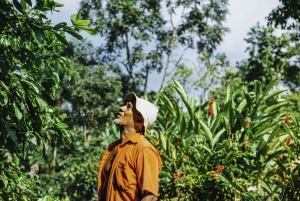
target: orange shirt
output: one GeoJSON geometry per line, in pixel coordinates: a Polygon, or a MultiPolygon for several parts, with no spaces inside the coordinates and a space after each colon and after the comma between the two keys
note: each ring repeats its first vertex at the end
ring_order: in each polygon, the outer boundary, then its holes
{"type": "Polygon", "coordinates": [[[120,143],[120,139],[110,144],[103,157],[100,167],[98,177],[98,201],[140,201],[143,197],[143,192],[148,191],[156,195],[158,194],[158,179],[162,164],[160,156],[157,150],[140,134],[134,134],[125,142],[119,145],[117,154],[112,165],[106,191],[106,199],[101,197],[103,189],[104,191],[102,182],[105,174],[103,168],[106,160],[110,152],[116,145],[120,143]]]}

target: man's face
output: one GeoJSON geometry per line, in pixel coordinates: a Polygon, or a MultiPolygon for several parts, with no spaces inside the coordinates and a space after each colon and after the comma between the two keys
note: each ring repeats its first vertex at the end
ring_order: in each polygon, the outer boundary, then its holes
{"type": "Polygon", "coordinates": [[[134,127],[134,115],[137,110],[133,108],[133,104],[131,102],[127,102],[127,104],[126,105],[119,108],[119,112],[117,116],[114,120],[114,122],[117,126],[134,127]]]}

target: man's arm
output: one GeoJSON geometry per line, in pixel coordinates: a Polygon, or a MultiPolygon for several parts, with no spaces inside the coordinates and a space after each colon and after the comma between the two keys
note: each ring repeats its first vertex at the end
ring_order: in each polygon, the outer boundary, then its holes
{"type": "Polygon", "coordinates": [[[159,172],[161,167],[161,163],[160,158],[158,154],[153,148],[148,147],[144,147],[139,153],[137,163],[137,168],[136,170],[138,182],[143,195],[143,197],[142,201],[153,201],[157,200],[158,188],[158,182],[159,172]]]}

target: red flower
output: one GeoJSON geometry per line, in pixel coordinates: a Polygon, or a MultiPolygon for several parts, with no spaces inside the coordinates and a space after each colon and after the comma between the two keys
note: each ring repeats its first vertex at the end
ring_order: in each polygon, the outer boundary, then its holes
{"type": "Polygon", "coordinates": [[[211,173],[211,177],[214,179],[216,179],[217,175],[216,177],[215,171],[212,171],[211,173]]]}
{"type": "Polygon", "coordinates": [[[179,145],[181,144],[179,140],[177,140],[176,143],[177,146],[181,146],[179,145]]]}
{"type": "Polygon", "coordinates": [[[242,141],[244,142],[243,145],[243,150],[247,150],[247,143],[250,141],[246,138],[242,141]]]}
{"type": "Polygon", "coordinates": [[[288,137],[286,142],[286,146],[288,146],[289,147],[291,143],[291,139],[292,138],[288,137]]]}
{"type": "Polygon", "coordinates": [[[212,98],[209,103],[209,115],[213,118],[214,117],[214,113],[213,108],[214,98],[212,98]]]}
{"type": "Polygon", "coordinates": [[[219,165],[216,171],[217,174],[219,174],[223,171],[225,167],[223,165],[219,165]]]}
{"type": "Polygon", "coordinates": [[[286,116],[285,120],[285,124],[289,124],[290,118],[290,116],[286,116]]]}
{"type": "Polygon", "coordinates": [[[178,173],[173,173],[173,178],[176,179],[177,179],[183,176],[184,173],[179,171],[178,173]]]}
{"type": "Polygon", "coordinates": [[[245,124],[246,128],[250,127],[249,126],[249,121],[247,120],[246,119],[245,124]]]}

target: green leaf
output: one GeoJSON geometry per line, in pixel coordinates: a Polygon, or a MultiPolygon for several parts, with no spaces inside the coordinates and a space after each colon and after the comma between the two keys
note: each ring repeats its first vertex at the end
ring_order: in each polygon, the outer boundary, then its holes
{"type": "Polygon", "coordinates": [[[62,22],[58,24],[57,24],[52,28],[55,30],[57,30],[68,25],[67,24],[66,22],[62,22]]]}
{"type": "Polygon", "coordinates": [[[159,132],[159,136],[162,148],[165,150],[167,150],[167,145],[166,138],[162,132],[159,132]]]}
{"type": "Polygon", "coordinates": [[[268,112],[275,111],[273,110],[278,110],[280,108],[291,103],[288,102],[286,101],[282,102],[281,102],[275,105],[270,106],[268,110],[268,112]]]}
{"type": "Polygon", "coordinates": [[[10,136],[11,139],[17,144],[19,143],[17,143],[16,130],[14,128],[10,127],[8,127],[8,132],[10,136]]]}
{"type": "Polygon", "coordinates": [[[270,91],[272,87],[279,83],[280,79],[275,79],[273,80],[267,85],[265,90],[264,90],[262,95],[263,97],[270,91]]]}
{"type": "Polygon", "coordinates": [[[254,80],[254,90],[256,97],[256,104],[259,104],[259,102],[261,91],[261,82],[257,80],[254,80]]]}
{"type": "Polygon", "coordinates": [[[32,6],[32,4],[31,0],[25,0],[26,3],[30,6],[32,6]]]}
{"type": "Polygon", "coordinates": [[[69,44],[65,37],[64,37],[57,33],[55,33],[55,35],[59,41],[60,41],[64,44],[68,46],[69,44]]]}
{"type": "Polygon", "coordinates": [[[76,21],[81,20],[81,12],[79,11],[76,16],[76,21]]]}
{"type": "Polygon", "coordinates": [[[231,101],[231,90],[229,86],[227,88],[226,95],[226,99],[225,103],[227,103],[230,99],[231,101]]]}
{"type": "Polygon", "coordinates": [[[242,111],[247,104],[247,99],[243,99],[243,100],[239,105],[237,109],[238,112],[242,112],[242,111]]]}
{"type": "Polygon", "coordinates": [[[8,98],[6,93],[4,91],[0,91],[1,96],[0,97],[0,104],[1,106],[5,106],[8,102],[8,98]]]}
{"type": "Polygon", "coordinates": [[[16,0],[13,0],[13,4],[18,11],[22,13],[23,13],[23,8],[21,4],[16,0]]]}
{"type": "Polygon", "coordinates": [[[19,40],[17,38],[13,38],[11,42],[11,46],[14,51],[17,52],[20,48],[19,40]]]}
{"type": "Polygon", "coordinates": [[[206,124],[201,120],[199,120],[199,122],[204,130],[204,134],[207,139],[208,141],[209,139],[209,143],[212,145],[213,140],[213,136],[210,130],[206,124]]]}
{"type": "Polygon", "coordinates": [[[180,129],[180,130],[182,134],[185,133],[187,126],[187,124],[185,116],[181,116],[180,129]]]}
{"type": "Polygon", "coordinates": [[[39,93],[39,89],[35,86],[36,85],[31,82],[26,80],[22,80],[20,81],[24,82],[31,88],[36,92],[34,93],[39,93]]]}
{"type": "Polygon", "coordinates": [[[19,109],[16,105],[15,102],[13,105],[15,114],[18,120],[22,119],[23,115],[22,117],[22,114],[19,109]]]}
{"type": "Polygon", "coordinates": [[[97,33],[97,31],[93,28],[89,28],[85,26],[81,25],[75,25],[75,27],[86,32],[87,32],[87,33],[92,35],[97,33]]]}
{"type": "Polygon", "coordinates": [[[9,88],[1,81],[0,80],[0,85],[7,91],[9,91],[9,88]]]}
{"type": "Polygon", "coordinates": [[[235,153],[232,151],[231,151],[226,155],[225,160],[225,165],[227,165],[231,163],[231,162],[235,157],[235,153]]]}
{"type": "Polygon", "coordinates": [[[58,73],[54,72],[53,73],[53,78],[55,83],[57,87],[59,87],[60,79],[58,73]]]}
{"type": "Polygon", "coordinates": [[[161,101],[164,107],[165,106],[167,110],[168,108],[168,112],[171,112],[175,118],[176,114],[174,111],[174,107],[172,103],[166,95],[162,93],[159,93],[159,96],[161,101]]]}
{"type": "Polygon", "coordinates": [[[21,0],[21,3],[20,3],[22,7],[26,10],[27,8],[26,2],[23,0],[21,0]]]}
{"type": "Polygon", "coordinates": [[[3,48],[7,48],[10,44],[7,38],[3,37],[1,37],[0,40],[0,44],[3,48]]]}
{"type": "Polygon", "coordinates": [[[41,31],[35,31],[31,30],[31,33],[32,35],[35,39],[36,40],[41,44],[45,43],[44,42],[43,33],[42,35],[41,31]]]}
{"type": "Polygon", "coordinates": [[[63,4],[62,4],[55,2],[55,7],[63,7],[65,5],[63,4]]]}
{"type": "Polygon", "coordinates": [[[4,185],[4,188],[6,188],[9,182],[6,177],[2,176],[0,176],[0,178],[4,185]]]}
{"type": "Polygon", "coordinates": [[[74,31],[72,30],[64,30],[71,35],[79,40],[83,40],[83,37],[74,31]]]}
{"type": "Polygon", "coordinates": [[[88,25],[90,24],[90,20],[78,20],[74,22],[74,24],[75,26],[88,25]]]}
{"type": "Polygon", "coordinates": [[[70,17],[72,24],[74,24],[77,20],[77,14],[72,14],[70,17]]]}
{"type": "Polygon", "coordinates": [[[270,94],[269,94],[264,97],[263,98],[264,102],[265,101],[281,93],[285,91],[288,91],[290,89],[288,88],[283,88],[285,89],[280,89],[275,91],[270,94]]]}
{"type": "Polygon", "coordinates": [[[246,127],[245,120],[238,110],[234,109],[235,114],[240,122],[242,126],[246,131],[247,128],[246,127]]]}
{"type": "Polygon", "coordinates": [[[226,129],[224,128],[216,134],[213,139],[212,144],[212,149],[218,141],[219,139],[223,134],[224,132],[225,134],[226,129]]]}
{"type": "Polygon", "coordinates": [[[171,156],[173,160],[176,160],[176,150],[174,145],[169,142],[171,141],[168,141],[169,147],[169,156],[171,156]]]}
{"type": "Polygon", "coordinates": [[[221,119],[223,118],[223,114],[222,113],[218,115],[213,121],[211,125],[211,129],[210,127],[212,133],[214,134],[219,126],[220,124],[221,119]]]}
{"type": "Polygon", "coordinates": [[[47,108],[47,104],[44,100],[37,96],[36,97],[36,102],[37,102],[39,106],[41,111],[43,111],[47,108]]]}
{"type": "Polygon", "coordinates": [[[175,87],[176,92],[177,91],[181,98],[188,110],[190,117],[193,118],[194,114],[193,116],[193,111],[191,105],[189,103],[188,98],[185,91],[177,80],[173,79],[173,81],[175,84],[174,89],[175,87]]]}
{"type": "Polygon", "coordinates": [[[57,126],[61,129],[68,129],[69,127],[67,124],[59,122],[60,123],[56,123],[57,126]]]}

